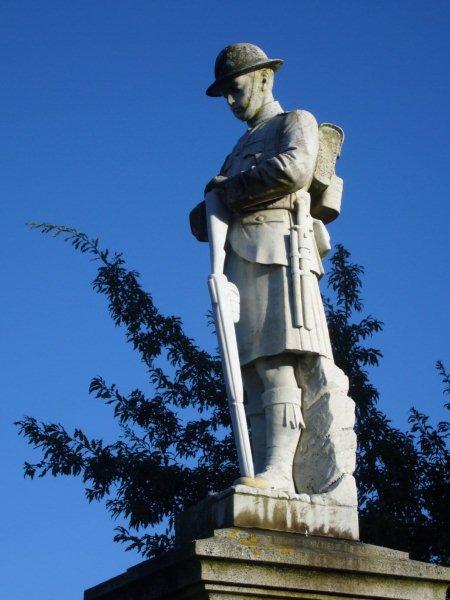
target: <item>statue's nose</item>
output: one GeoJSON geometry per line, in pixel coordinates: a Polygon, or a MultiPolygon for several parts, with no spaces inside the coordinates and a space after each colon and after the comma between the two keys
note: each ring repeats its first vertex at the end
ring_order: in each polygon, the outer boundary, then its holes
{"type": "Polygon", "coordinates": [[[231,96],[233,95],[228,94],[227,97],[227,102],[230,107],[232,107],[234,103],[235,102],[233,97],[231,96]]]}

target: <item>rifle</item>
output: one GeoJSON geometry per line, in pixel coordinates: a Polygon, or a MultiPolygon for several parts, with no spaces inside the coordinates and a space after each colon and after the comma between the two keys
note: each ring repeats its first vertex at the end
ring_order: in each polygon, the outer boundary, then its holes
{"type": "Polygon", "coordinates": [[[304,326],[306,330],[311,330],[314,326],[314,322],[312,308],[312,288],[311,259],[312,249],[311,245],[312,225],[310,210],[310,195],[302,189],[296,193],[295,210],[295,221],[290,230],[290,263],[292,283],[293,284],[294,326],[299,328],[304,326]]]}
{"type": "Polygon", "coordinates": [[[246,417],[243,402],[244,396],[242,378],[234,323],[239,321],[239,292],[237,287],[229,281],[224,274],[225,250],[225,244],[230,214],[227,208],[221,200],[217,191],[213,190],[206,194],[205,199],[212,274],[208,277],[208,285],[212,303],[214,318],[219,345],[225,382],[241,476],[254,478],[254,470],[246,417]]]}

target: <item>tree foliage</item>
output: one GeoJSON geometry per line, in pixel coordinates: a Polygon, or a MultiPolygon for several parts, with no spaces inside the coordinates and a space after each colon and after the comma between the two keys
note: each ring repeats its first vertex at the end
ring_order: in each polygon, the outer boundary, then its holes
{"type": "MultiPolygon", "coordinates": [[[[150,294],[141,289],[138,272],[127,269],[123,256],[100,249],[99,242],[74,229],[46,224],[31,224],[43,233],[61,235],[79,251],[90,255],[99,263],[92,289],[107,298],[109,312],[115,324],[124,328],[127,342],[138,352],[148,372],[152,391],[149,396],[137,388],[124,395],[115,384],[95,376],[88,389],[93,397],[111,406],[120,428],[120,437],[112,445],[90,437],[78,428],[71,435],[62,425],[41,423],[31,416],[17,422],[20,432],[41,455],[39,462],[24,464],[25,476],[66,475],[82,477],[88,501],[104,501],[110,514],[127,522],[129,527],[118,526],[114,539],[150,558],[173,546],[174,514],[204,498],[209,491],[225,489],[238,475],[237,463],[219,358],[200,349],[183,331],[180,319],[164,315],[156,308],[150,294]]],[[[408,550],[415,559],[448,561],[448,514],[445,503],[448,486],[449,453],[446,444],[449,423],[441,422],[434,429],[428,417],[411,408],[409,432],[397,430],[377,407],[378,393],[369,380],[367,368],[378,364],[381,354],[379,350],[367,346],[365,342],[382,329],[382,323],[371,316],[362,317],[361,283],[362,267],[351,263],[348,251],[338,245],[331,261],[332,268],[328,280],[335,299],[325,301],[335,360],[350,378],[350,393],[357,406],[358,464],[356,474],[359,486],[362,536],[364,541],[408,550]]],[[[446,387],[445,393],[450,393],[450,377],[439,362],[437,369],[446,387]]]]}
{"type": "MultiPolygon", "coordinates": [[[[410,410],[409,431],[403,432],[393,426],[388,418],[377,406],[379,394],[370,381],[367,368],[378,365],[381,355],[379,350],[365,346],[363,342],[382,329],[382,323],[370,316],[354,321],[363,309],[361,291],[363,268],[350,262],[350,253],[340,245],[333,256],[329,284],[336,295],[335,303],[326,302],[327,315],[335,360],[348,376],[350,381],[350,395],[356,402],[356,430],[358,441],[358,451],[356,477],[359,495],[361,536],[364,541],[409,551],[414,559],[448,562],[450,549],[448,500],[450,456],[446,442],[449,430],[449,422],[440,422],[433,428],[429,418],[414,408],[410,410]]],[[[436,366],[445,386],[444,393],[450,393],[450,378],[439,361],[436,366]]]]}

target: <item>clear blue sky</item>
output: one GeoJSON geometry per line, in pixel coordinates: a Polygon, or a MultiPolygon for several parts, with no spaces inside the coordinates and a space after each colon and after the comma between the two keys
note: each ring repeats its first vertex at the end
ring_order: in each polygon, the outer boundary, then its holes
{"type": "Polygon", "coordinates": [[[436,358],[449,362],[448,281],[448,108],[449,4],[445,0],[401,1],[228,1],[58,1],[4,0],[0,7],[0,78],[2,261],[2,363],[3,395],[0,439],[2,462],[2,574],[0,598],[19,600],[73,600],[81,598],[83,589],[118,573],[139,559],[111,542],[113,525],[103,507],[86,504],[80,482],[69,480],[22,480],[21,464],[34,456],[11,424],[25,414],[84,428],[88,434],[113,439],[116,434],[108,408],[87,397],[89,379],[99,373],[125,390],[146,384],[145,371],[107,315],[105,301],[89,289],[95,266],[60,242],[26,230],[24,223],[31,219],[71,225],[100,238],[108,248],[122,250],[163,312],[181,315],[188,333],[210,349],[215,345],[206,327],[208,249],[190,236],[186,215],[243,130],[220,99],[208,99],[203,92],[211,81],[213,60],[222,47],[237,40],[258,43],[272,56],[286,59],[276,83],[277,96],[286,109],[307,108],[321,121],[340,123],[347,135],[339,170],[346,183],[342,217],[330,228],[334,242],[343,242],[366,269],[364,292],[366,311],[385,321],[385,330],[373,341],[384,353],[382,364],[372,375],[382,394],[381,406],[398,426],[404,426],[411,404],[440,419],[441,387],[433,369],[436,358]]]}

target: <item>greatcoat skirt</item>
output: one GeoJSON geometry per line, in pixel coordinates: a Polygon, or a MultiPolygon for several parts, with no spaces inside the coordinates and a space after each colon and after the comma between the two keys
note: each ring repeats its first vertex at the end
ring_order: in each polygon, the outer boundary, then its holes
{"type": "Polygon", "coordinates": [[[314,326],[311,331],[293,326],[293,298],[291,276],[287,266],[276,264],[262,264],[248,261],[238,255],[232,248],[228,246],[225,267],[225,276],[238,287],[240,295],[240,321],[235,325],[241,365],[246,365],[260,357],[280,354],[285,352],[302,353],[312,353],[332,359],[332,351],[317,277],[313,273],[312,280],[312,307],[314,326]]]}

